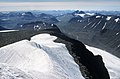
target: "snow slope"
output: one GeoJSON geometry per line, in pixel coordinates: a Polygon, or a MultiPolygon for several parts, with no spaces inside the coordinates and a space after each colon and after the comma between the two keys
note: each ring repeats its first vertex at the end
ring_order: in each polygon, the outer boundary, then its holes
{"type": "Polygon", "coordinates": [[[101,55],[103,59],[103,63],[104,62],[106,67],[108,70],[110,77],[110,79],[120,79],[120,59],[113,55],[105,51],[101,50],[97,48],[91,47],[86,45],[87,49],[91,51],[94,55],[101,55]]]}
{"type": "Polygon", "coordinates": [[[29,76],[29,75],[22,71],[16,68],[10,66],[6,64],[0,64],[0,79],[31,79],[33,78],[29,76]]]}
{"type": "MultiPolygon", "coordinates": [[[[13,44],[8,45],[1,48],[0,49],[0,63],[5,63],[6,64],[10,66],[14,67],[13,70],[14,72],[15,70],[15,68],[21,71],[20,73],[24,72],[23,78],[18,78],[13,75],[15,74],[10,74],[17,79],[84,79],[79,69],[79,66],[75,63],[73,58],[69,53],[65,45],[61,43],[55,43],[54,40],[58,38],[57,37],[49,35],[50,34],[40,34],[31,38],[31,41],[25,40],[20,41],[13,44]],[[28,77],[30,78],[25,78],[28,77]]],[[[1,76],[0,74],[0,79],[11,79],[6,77],[7,76],[8,76],[7,72],[1,76]],[[4,76],[4,78],[1,77],[4,76]]],[[[5,70],[1,71],[0,72],[5,72],[3,71],[5,70]]],[[[3,68],[7,69],[6,67],[3,68]]],[[[0,65],[1,67],[1,64],[0,65]]]]}
{"type": "Polygon", "coordinates": [[[0,32],[12,32],[17,31],[19,30],[1,30],[0,32]]]}

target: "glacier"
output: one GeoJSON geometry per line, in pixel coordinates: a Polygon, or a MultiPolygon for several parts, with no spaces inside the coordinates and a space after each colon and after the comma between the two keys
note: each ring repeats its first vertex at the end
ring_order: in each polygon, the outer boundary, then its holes
{"type": "Polygon", "coordinates": [[[120,79],[120,59],[117,57],[103,50],[93,47],[86,45],[86,48],[92,52],[93,52],[94,55],[101,55],[103,59],[103,61],[109,73],[110,77],[110,79],[120,79]]]}
{"type": "Polygon", "coordinates": [[[65,44],[61,43],[57,43],[53,41],[57,39],[57,37],[56,36],[52,36],[49,34],[38,34],[40,35],[33,36],[30,41],[26,40],[24,40],[5,46],[0,48],[0,73],[5,73],[0,75],[0,79],[36,79],[84,79],[84,78],[81,73],[79,69],[79,66],[75,63],[74,59],[69,53],[69,52],[66,47],[65,44]],[[15,75],[16,73],[17,75],[17,76],[15,75]]]}
{"type": "MultiPolygon", "coordinates": [[[[57,38],[58,37],[45,33],[41,34],[39,34],[32,37],[31,37],[30,41],[28,40],[24,40],[5,46],[0,48],[0,79],[39,79],[84,79],[84,78],[81,73],[79,67],[75,62],[73,57],[69,54],[69,52],[66,47],[66,45],[62,43],[58,43],[54,42],[57,38]]],[[[120,64],[120,59],[113,55],[103,50],[93,47],[86,45],[86,48],[91,51],[94,55],[101,55],[103,59],[103,61],[109,73],[110,77],[110,79],[120,79],[120,68],[119,70],[120,64]]]]}

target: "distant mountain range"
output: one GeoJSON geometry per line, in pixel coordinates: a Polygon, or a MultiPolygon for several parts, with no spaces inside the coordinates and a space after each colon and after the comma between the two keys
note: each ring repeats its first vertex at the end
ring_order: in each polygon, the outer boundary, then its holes
{"type": "Polygon", "coordinates": [[[76,11],[70,14],[67,14],[57,18],[60,20],[61,20],[57,25],[61,30],[63,32],[67,35],[71,37],[72,38],[74,38],[85,43],[86,44],[97,47],[110,52],[111,53],[119,57],[120,57],[120,39],[119,41],[120,37],[120,16],[110,15],[105,15],[97,13],[88,13],[81,11],[76,11]]]}
{"type": "Polygon", "coordinates": [[[28,23],[37,21],[41,21],[49,23],[54,23],[59,22],[56,18],[55,16],[48,14],[43,13],[39,13],[36,15],[31,12],[9,12],[7,13],[0,13],[0,24],[1,26],[9,29],[13,29],[17,27],[17,25],[28,23]]]}
{"type": "Polygon", "coordinates": [[[54,15],[55,12],[54,11],[52,16],[49,12],[48,15],[46,11],[46,13],[36,12],[38,13],[27,11],[29,12],[9,12],[3,13],[5,12],[0,12],[0,23],[1,29],[17,29],[21,30],[30,29],[38,30],[41,29],[45,29],[50,28],[56,25],[58,25],[55,27],[59,27],[61,31],[65,33],[69,36],[73,38],[75,38],[87,44],[89,44],[93,46],[95,46],[110,52],[114,54],[115,55],[120,57],[120,53],[117,52],[120,52],[120,39],[120,16],[117,14],[115,13],[113,16],[110,12],[110,14],[108,14],[107,10],[105,15],[104,16],[105,10],[102,14],[102,12],[98,13],[99,12],[94,13],[92,13],[96,11],[79,11],[79,10],[72,12],[73,11],[68,11],[68,13],[59,13],[59,15],[54,15]]]}
{"type": "MultiPolygon", "coordinates": [[[[69,13],[70,12],[63,14],[59,13],[59,15],[52,15],[49,13],[30,12],[16,12],[0,13],[0,30],[5,30],[9,29],[16,30],[18,31],[9,32],[5,33],[4,32],[0,33],[0,51],[0,55],[0,59],[1,63],[6,63],[21,69],[24,71],[23,62],[27,65],[26,68],[31,67],[33,67],[33,69],[40,68],[38,67],[38,63],[40,67],[41,65],[47,67],[49,69],[53,68],[53,71],[56,71],[51,74],[47,74],[47,75],[41,72],[38,77],[39,78],[54,79],[52,78],[57,77],[59,79],[63,78],[78,79],[77,72],[75,75],[73,70],[77,67],[69,68],[71,66],[75,66],[74,62],[73,61],[69,61],[70,56],[65,54],[68,50],[70,52],[69,53],[73,58],[75,62],[79,65],[78,70],[80,66],[80,69],[82,74],[79,78],[83,78],[82,75],[87,79],[87,78],[92,79],[106,79],[115,78],[119,78],[119,63],[115,64],[114,63],[118,62],[120,57],[120,16],[113,14],[115,15],[97,13],[87,12],[77,10],[73,12],[69,13]],[[45,57],[48,57],[48,60],[53,61],[48,64],[47,65],[38,61],[42,56],[44,58],[43,60],[48,62],[45,57]],[[93,53],[87,49],[84,44],[89,45],[89,46],[86,46],[90,49],[94,49],[93,53]],[[12,62],[16,60],[20,62],[20,66],[17,62],[12,62]],[[95,47],[100,48],[99,50],[92,48],[95,47]],[[33,59],[36,63],[34,64],[30,64],[28,63],[33,63],[33,59]],[[114,54],[113,55],[108,54],[108,52],[114,54]],[[33,54],[33,52],[35,52],[38,54],[33,54]],[[48,76],[48,75],[53,75],[49,77],[48,76]],[[41,57],[37,57],[40,55],[41,55],[41,57]],[[118,56],[117,57],[113,56],[114,55],[118,56]],[[40,34],[41,35],[36,35],[36,34],[40,34]],[[94,46],[92,47],[88,47],[90,46],[94,46]],[[4,46],[6,47],[1,47],[4,46]],[[106,51],[101,51],[104,50],[106,51]],[[41,51],[40,53],[38,52],[41,51]],[[96,54],[98,55],[93,55],[96,54]],[[17,57],[18,59],[15,58],[17,57]]],[[[8,66],[0,64],[3,68],[0,68],[3,70],[8,66]]],[[[31,75],[36,75],[36,73],[32,71],[31,75]]],[[[37,76],[32,76],[29,78],[33,78],[37,76]]],[[[14,78],[16,75],[11,74],[14,78]]],[[[30,68],[30,72],[31,70],[32,68],[30,68]]],[[[42,69],[38,69],[39,71],[42,69]]]]}
{"type": "Polygon", "coordinates": [[[54,28],[58,27],[56,25],[47,23],[45,22],[40,21],[37,21],[28,23],[22,24],[20,24],[15,27],[16,30],[38,30],[36,31],[46,29],[54,28]]]}
{"type": "Polygon", "coordinates": [[[120,30],[120,26],[119,28],[120,24],[120,16],[109,15],[95,14],[86,13],[79,11],[81,12],[74,12],[73,16],[74,15],[75,16],[71,19],[70,20],[69,22],[75,22],[80,25],[81,23],[80,29],[85,30],[83,29],[88,30],[95,30],[93,31],[106,29],[118,31],[120,30]]]}

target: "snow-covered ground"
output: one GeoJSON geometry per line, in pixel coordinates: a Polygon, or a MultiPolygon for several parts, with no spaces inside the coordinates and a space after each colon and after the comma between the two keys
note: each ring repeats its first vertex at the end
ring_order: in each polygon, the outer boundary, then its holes
{"type": "Polygon", "coordinates": [[[57,37],[49,35],[50,34],[40,34],[31,38],[31,41],[25,40],[20,41],[13,44],[8,45],[1,48],[0,49],[0,79],[36,79],[84,79],[79,69],[79,66],[75,63],[73,58],[69,53],[65,45],[61,43],[55,43],[54,40],[58,38],[57,37]]]}
{"type": "Polygon", "coordinates": [[[91,51],[91,53],[92,51],[94,55],[101,55],[105,64],[105,65],[108,70],[110,77],[110,79],[120,79],[120,59],[113,55],[107,52],[97,48],[91,47],[86,45],[87,49],[91,51]]]}
{"type": "Polygon", "coordinates": [[[10,32],[17,31],[19,30],[1,30],[0,32],[10,32]]]}
{"type": "Polygon", "coordinates": [[[32,77],[28,74],[27,74],[19,69],[12,67],[6,64],[0,64],[0,79],[32,79],[32,77]]]}

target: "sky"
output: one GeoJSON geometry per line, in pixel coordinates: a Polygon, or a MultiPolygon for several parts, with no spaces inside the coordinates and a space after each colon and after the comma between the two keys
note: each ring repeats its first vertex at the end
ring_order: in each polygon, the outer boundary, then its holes
{"type": "MultiPolygon", "coordinates": [[[[91,1],[100,1],[98,0],[0,0],[0,2],[69,2],[82,1],[88,1],[86,2],[91,1]]],[[[120,1],[120,0],[99,0],[102,1],[120,1]]]]}
{"type": "Polygon", "coordinates": [[[108,10],[113,11],[120,11],[120,0],[0,0],[0,11],[12,11],[27,10],[79,10],[77,9],[82,10],[105,10],[110,11],[108,10]]]}

